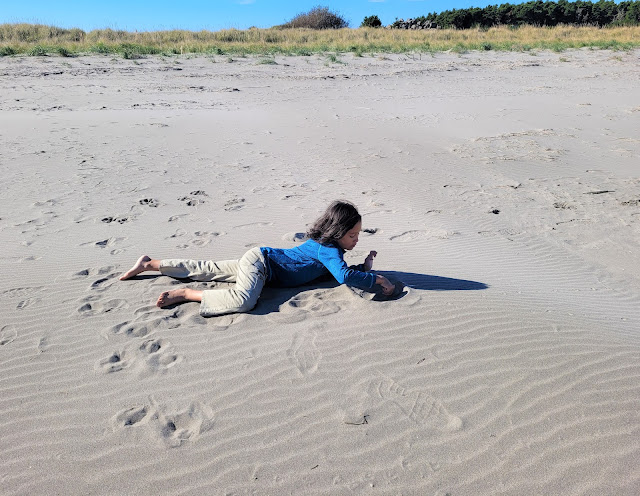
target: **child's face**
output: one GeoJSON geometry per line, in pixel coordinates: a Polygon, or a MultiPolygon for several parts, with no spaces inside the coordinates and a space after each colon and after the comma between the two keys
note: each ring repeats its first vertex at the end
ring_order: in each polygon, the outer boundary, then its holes
{"type": "Polygon", "coordinates": [[[362,223],[359,221],[356,225],[341,238],[338,241],[338,245],[344,250],[352,250],[356,246],[361,228],[362,223]]]}

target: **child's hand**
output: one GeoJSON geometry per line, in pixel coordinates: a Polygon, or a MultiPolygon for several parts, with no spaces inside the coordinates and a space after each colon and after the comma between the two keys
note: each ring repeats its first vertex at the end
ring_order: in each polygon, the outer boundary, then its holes
{"type": "Polygon", "coordinates": [[[393,293],[395,289],[395,285],[390,282],[387,278],[378,274],[376,277],[376,284],[377,284],[381,285],[383,289],[383,293],[388,296],[392,294],[394,294],[393,293]]]}
{"type": "Polygon", "coordinates": [[[373,264],[373,260],[377,255],[377,251],[370,251],[364,262],[364,267],[365,271],[370,271],[372,268],[373,264]]]}

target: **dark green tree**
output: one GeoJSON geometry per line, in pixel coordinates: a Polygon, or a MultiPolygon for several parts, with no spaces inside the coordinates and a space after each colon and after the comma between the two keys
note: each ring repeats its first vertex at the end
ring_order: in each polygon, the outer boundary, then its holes
{"type": "Polygon", "coordinates": [[[376,15],[372,15],[374,16],[366,16],[362,22],[360,26],[361,27],[380,27],[382,24],[378,16],[376,15]]]}
{"type": "Polygon", "coordinates": [[[613,0],[600,0],[596,3],[584,0],[579,0],[572,2],[565,0],[551,1],[534,0],[515,5],[507,3],[498,5],[490,5],[484,8],[453,9],[427,15],[426,18],[439,27],[464,29],[476,26],[484,28],[499,25],[526,25],[555,26],[559,24],[588,25],[606,26],[614,24],[619,25],[640,25],[640,0],[625,1],[617,3],[613,0]]]}

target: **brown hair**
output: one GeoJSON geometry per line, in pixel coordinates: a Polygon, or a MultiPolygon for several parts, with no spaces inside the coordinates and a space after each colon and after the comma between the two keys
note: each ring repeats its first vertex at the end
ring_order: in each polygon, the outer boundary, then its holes
{"type": "Polygon", "coordinates": [[[335,242],[347,234],[357,223],[361,221],[361,216],[358,212],[356,207],[351,203],[346,201],[339,200],[331,203],[321,217],[316,220],[306,233],[308,237],[322,244],[326,244],[335,242]]]}

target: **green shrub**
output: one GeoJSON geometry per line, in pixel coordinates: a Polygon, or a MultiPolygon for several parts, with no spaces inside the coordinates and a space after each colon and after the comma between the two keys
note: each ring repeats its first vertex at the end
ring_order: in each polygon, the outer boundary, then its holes
{"type": "Polygon", "coordinates": [[[374,28],[382,26],[382,24],[378,16],[376,15],[372,15],[374,16],[369,16],[365,17],[360,26],[361,27],[372,27],[374,28]]]}
{"type": "Polygon", "coordinates": [[[344,62],[338,58],[338,54],[328,54],[327,57],[327,61],[331,63],[344,64],[344,62]]]}
{"type": "Polygon", "coordinates": [[[47,55],[47,51],[44,46],[39,45],[35,45],[28,53],[28,55],[33,56],[45,56],[47,55]]]}
{"type": "Polygon", "coordinates": [[[144,58],[144,55],[151,55],[160,53],[162,51],[160,49],[155,47],[130,43],[121,43],[119,46],[118,51],[122,53],[125,59],[135,59],[144,58]]]}
{"type": "Polygon", "coordinates": [[[9,56],[14,55],[17,53],[16,52],[12,47],[8,46],[4,47],[0,47],[0,56],[9,56]]]}
{"type": "Polygon", "coordinates": [[[60,56],[65,57],[72,57],[73,55],[69,50],[64,47],[60,46],[58,47],[56,47],[56,51],[60,56]]]}
{"type": "Polygon", "coordinates": [[[142,58],[141,52],[137,46],[129,43],[121,43],[119,49],[124,59],[131,60],[135,59],[142,58]]]}
{"type": "Polygon", "coordinates": [[[451,50],[456,53],[461,54],[466,54],[468,51],[466,45],[460,42],[457,43],[457,44],[453,46],[451,50]]]}
{"type": "Polygon", "coordinates": [[[102,42],[99,42],[94,45],[92,45],[89,49],[90,52],[102,54],[108,54],[113,52],[113,49],[112,49],[102,42]]]}
{"type": "Polygon", "coordinates": [[[321,29],[338,29],[348,27],[348,22],[338,14],[330,11],[328,7],[317,6],[313,8],[308,12],[299,14],[291,20],[280,27],[283,28],[298,28],[321,29]]]}

